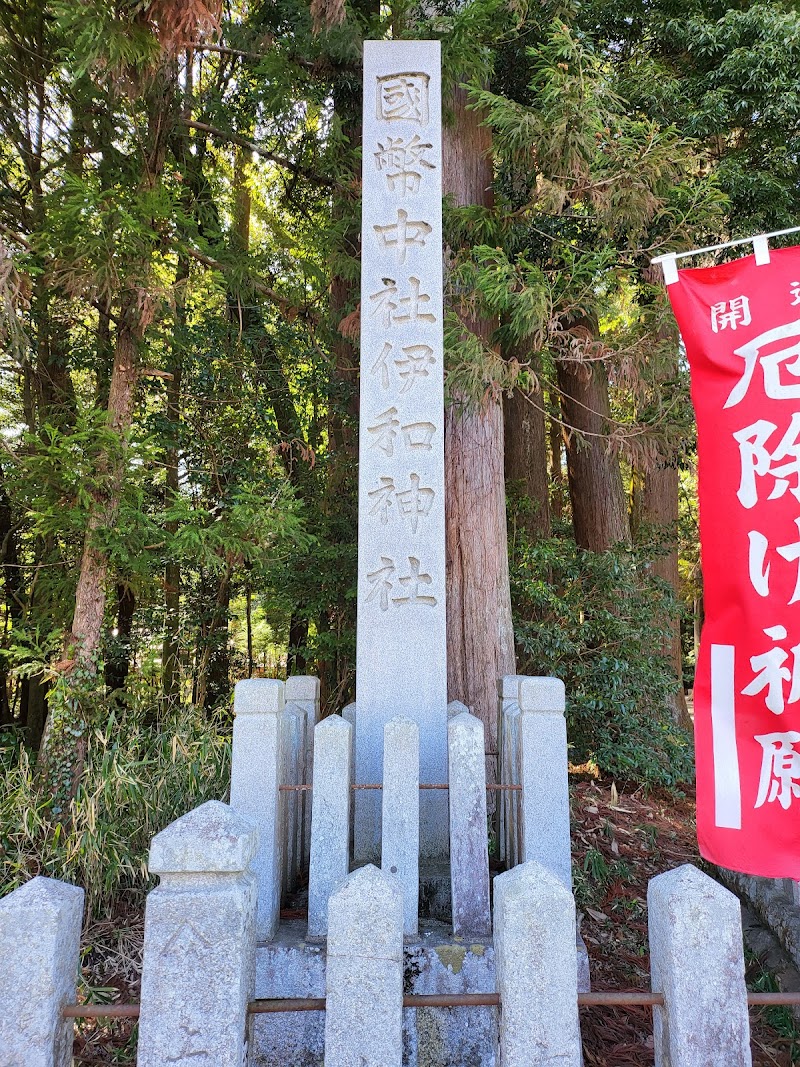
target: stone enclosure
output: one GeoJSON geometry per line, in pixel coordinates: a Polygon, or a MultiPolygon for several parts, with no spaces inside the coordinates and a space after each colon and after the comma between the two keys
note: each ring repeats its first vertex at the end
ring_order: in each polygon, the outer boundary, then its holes
{"type": "MultiPolygon", "coordinates": [[[[419,824],[419,791],[414,787],[418,741],[415,724],[401,716],[385,724],[382,823],[386,852],[382,866],[352,866],[353,727],[341,715],[318,721],[316,678],[240,682],[236,689],[232,805],[208,801],[153,838],[149,869],[161,879],[147,900],[138,1056],[139,1067],[292,1067],[497,1067],[581,1064],[577,993],[588,988],[588,965],[578,939],[569,875],[567,761],[562,684],[555,679],[513,677],[501,683],[501,783],[522,788],[504,791],[498,808],[499,842],[509,870],[489,880],[482,724],[460,705],[451,706],[448,724],[450,853],[462,859],[450,865],[451,923],[429,918],[414,831],[419,824]],[[499,1007],[402,1007],[408,994],[498,993],[499,1007]],[[324,997],[325,1010],[256,1014],[248,1009],[255,999],[324,997]],[[280,917],[281,899],[300,902],[308,879],[308,918],[280,917]],[[295,788],[304,785],[310,766],[314,790],[295,788]]],[[[739,902],[731,892],[689,865],[653,879],[648,898],[653,991],[663,993],[664,1005],[655,1008],[655,1058],[659,1067],[742,1067],[751,1063],[739,902]]],[[[70,1067],[72,1022],[60,1014],[75,998],[83,897],[81,889],[38,876],[0,902],[0,1067],[70,1067]]]]}

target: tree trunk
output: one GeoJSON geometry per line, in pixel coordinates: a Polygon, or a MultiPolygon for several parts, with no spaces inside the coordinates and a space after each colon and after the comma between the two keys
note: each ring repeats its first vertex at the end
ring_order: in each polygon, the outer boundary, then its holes
{"type": "Polygon", "coordinates": [[[129,586],[119,583],[116,590],[117,602],[116,635],[112,635],[109,653],[106,657],[105,670],[105,684],[112,692],[124,689],[130,668],[132,645],[131,634],[136,605],[136,598],[129,586]]]}
{"type": "Polygon", "coordinates": [[[515,388],[512,394],[504,400],[505,479],[515,505],[516,520],[531,540],[550,537],[551,533],[548,468],[548,441],[542,393],[515,388]]]}
{"type": "Polygon", "coordinates": [[[569,491],[575,539],[579,547],[595,552],[603,552],[618,543],[629,541],[629,526],[617,452],[609,446],[610,410],[607,373],[601,361],[581,363],[557,362],[558,383],[562,396],[563,416],[568,428],[566,444],[569,491]]]}
{"type": "MultiPolygon", "coordinates": [[[[447,410],[445,421],[445,480],[446,508],[448,700],[462,700],[485,723],[489,780],[496,781],[498,681],[503,675],[516,673],[509,581],[505,502],[503,413],[501,404],[491,400],[481,409],[454,401],[447,410]]],[[[457,88],[453,99],[454,123],[443,131],[443,187],[459,206],[492,205],[491,135],[480,123],[481,114],[466,109],[466,92],[457,88]]],[[[467,328],[488,342],[496,325],[489,320],[465,320],[467,328]]]]}
{"type": "MultiPolygon", "coordinates": [[[[185,287],[190,273],[188,260],[181,258],[176,274],[176,310],[175,335],[171,350],[171,379],[167,380],[165,410],[169,438],[165,453],[166,478],[165,501],[168,508],[178,502],[180,491],[179,478],[181,405],[181,391],[183,362],[182,349],[183,339],[182,334],[185,323],[185,287]]],[[[164,566],[164,633],[162,649],[162,693],[166,702],[178,701],[180,696],[180,672],[179,655],[181,572],[180,560],[169,551],[164,566]]],[[[164,524],[168,539],[174,538],[178,531],[178,521],[172,520],[164,524]]]]}

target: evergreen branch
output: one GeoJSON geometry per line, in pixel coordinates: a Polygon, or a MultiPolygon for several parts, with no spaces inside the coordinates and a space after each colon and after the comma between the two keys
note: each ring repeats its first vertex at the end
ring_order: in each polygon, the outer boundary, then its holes
{"type": "Polygon", "coordinates": [[[328,188],[342,187],[338,183],[296,163],[285,157],[278,155],[259,145],[235,133],[221,130],[205,123],[184,119],[184,123],[187,127],[210,135],[256,153],[262,157],[289,171],[297,177],[303,177],[310,181],[328,188]]]}
{"type": "MultiPolygon", "coordinates": [[[[248,276],[248,280],[253,287],[255,291],[271,300],[287,317],[290,321],[298,317],[306,318],[316,322],[318,317],[312,313],[308,307],[300,307],[277,292],[257,277],[248,276]]],[[[182,245],[181,250],[203,265],[224,275],[229,272],[223,263],[208,256],[188,245],[182,245]]]]}

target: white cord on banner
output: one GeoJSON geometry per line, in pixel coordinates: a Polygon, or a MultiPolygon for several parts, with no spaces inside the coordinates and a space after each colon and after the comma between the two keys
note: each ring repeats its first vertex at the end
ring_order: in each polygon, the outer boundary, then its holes
{"type": "Polygon", "coordinates": [[[670,253],[651,259],[651,265],[661,264],[665,284],[670,285],[678,280],[677,260],[746,244],[752,244],[755,255],[756,265],[765,265],[770,262],[769,245],[769,238],[800,232],[800,225],[791,228],[734,240],[715,245],[679,253],[670,253]]]}

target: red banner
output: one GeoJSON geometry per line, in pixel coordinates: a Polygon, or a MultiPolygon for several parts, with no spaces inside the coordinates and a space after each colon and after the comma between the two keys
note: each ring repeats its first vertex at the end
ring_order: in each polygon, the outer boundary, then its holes
{"type": "Polygon", "coordinates": [[[688,354],[697,422],[700,525],[705,615],[694,689],[698,840],[703,857],[728,868],[762,876],[800,879],[800,247],[771,251],[769,262],[758,266],[753,255],[717,267],[681,270],[668,291],[688,354]]]}

